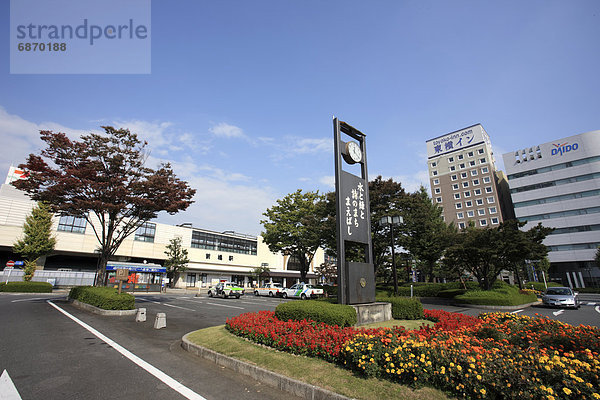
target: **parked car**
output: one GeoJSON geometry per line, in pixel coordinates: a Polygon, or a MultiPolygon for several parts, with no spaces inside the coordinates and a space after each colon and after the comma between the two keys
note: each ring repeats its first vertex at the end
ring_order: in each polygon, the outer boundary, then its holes
{"type": "Polygon", "coordinates": [[[213,287],[210,287],[208,291],[208,297],[221,296],[224,298],[233,297],[240,298],[244,293],[244,289],[235,283],[231,282],[220,282],[213,287]]]}
{"type": "Polygon", "coordinates": [[[294,284],[291,288],[281,290],[281,296],[284,298],[289,298],[287,297],[304,299],[311,298],[315,298],[323,296],[323,290],[317,288],[312,285],[303,283],[294,284]]]}
{"type": "Polygon", "coordinates": [[[543,305],[548,306],[562,306],[575,308],[579,308],[580,304],[578,298],[578,293],[567,287],[549,287],[545,292],[542,297],[543,305]]]}
{"type": "Polygon", "coordinates": [[[262,296],[260,295],[272,297],[276,296],[280,296],[283,289],[282,285],[279,283],[274,283],[270,282],[272,283],[267,283],[263,286],[255,289],[254,292],[255,296],[262,296]]]}

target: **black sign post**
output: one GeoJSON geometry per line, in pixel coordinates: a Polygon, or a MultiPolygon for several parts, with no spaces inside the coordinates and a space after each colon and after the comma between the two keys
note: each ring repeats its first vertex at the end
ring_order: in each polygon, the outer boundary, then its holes
{"type": "Polygon", "coordinates": [[[371,303],[375,301],[375,281],[372,251],[366,151],[366,136],[358,130],[334,117],[334,141],[335,163],[337,239],[338,297],[339,304],[356,304],[371,303]],[[365,262],[346,262],[346,242],[351,242],[364,245],[365,262]],[[343,162],[350,164],[360,164],[360,177],[342,170],[343,162]],[[342,134],[348,136],[350,140],[346,142],[342,140],[342,134]]]}

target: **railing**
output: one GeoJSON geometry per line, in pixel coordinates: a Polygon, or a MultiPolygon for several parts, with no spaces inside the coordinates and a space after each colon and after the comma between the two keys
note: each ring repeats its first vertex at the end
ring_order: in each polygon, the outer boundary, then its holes
{"type": "MultiPolygon", "coordinates": [[[[83,272],[61,271],[53,271],[37,270],[33,276],[32,281],[41,282],[48,282],[53,283],[53,286],[78,286],[93,285],[94,282],[95,272],[83,272]]],[[[24,271],[19,269],[7,269],[0,271],[0,282],[9,282],[22,281],[23,279],[24,271]]]]}

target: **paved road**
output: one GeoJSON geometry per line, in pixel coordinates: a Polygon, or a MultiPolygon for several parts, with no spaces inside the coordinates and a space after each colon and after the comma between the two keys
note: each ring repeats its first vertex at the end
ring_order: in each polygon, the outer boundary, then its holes
{"type": "Polygon", "coordinates": [[[198,394],[197,399],[277,399],[294,397],[256,382],[187,353],[180,346],[180,339],[187,332],[206,327],[223,324],[227,318],[248,310],[273,309],[281,300],[256,299],[256,301],[212,299],[200,301],[188,296],[152,295],[138,297],[139,305],[148,307],[148,322],[136,323],[133,317],[102,317],[78,310],[57,295],[22,295],[0,294],[0,374],[5,368],[23,399],[185,399],[171,386],[178,385],[189,389],[192,394],[198,394]],[[172,382],[161,380],[151,374],[48,303],[50,299],[56,306],[103,334],[127,350],[172,378],[172,382]],[[156,312],[167,312],[167,328],[159,330],[152,329],[156,312]]]}
{"type": "MultiPolygon", "coordinates": [[[[183,335],[194,330],[222,324],[229,318],[245,312],[274,309],[281,302],[298,301],[249,296],[238,299],[212,298],[181,294],[136,294],[137,306],[147,308],[147,323],[136,323],[133,317],[102,317],[78,310],[64,300],[64,295],[14,294],[0,294],[0,373],[6,368],[23,399],[104,399],[108,398],[147,399],[184,399],[172,386],[180,385],[207,399],[241,398],[246,399],[294,399],[290,395],[265,386],[191,355],[180,348],[180,340],[183,335]],[[57,307],[100,332],[130,352],[171,377],[175,381],[161,380],[138,365],[61,312],[57,307]],[[159,311],[167,314],[167,327],[160,330],[153,329],[154,318],[159,311]],[[51,300],[57,308],[46,301],[51,300]]],[[[575,325],[582,324],[600,326],[600,297],[585,300],[579,310],[568,310],[533,307],[515,311],[523,315],[541,315],[575,325]]],[[[476,315],[487,310],[425,304],[424,307],[476,315]]]]}

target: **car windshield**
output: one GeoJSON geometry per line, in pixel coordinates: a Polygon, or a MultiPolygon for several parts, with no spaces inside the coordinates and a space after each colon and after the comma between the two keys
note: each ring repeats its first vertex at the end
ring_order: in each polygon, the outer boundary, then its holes
{"type": "Polygon", "coordinates": [[[571,290],[567,288],[548,288],[546,292],[546,294],[551,295],[571,295],[571,290]]]}
{"type": "Polygon", "coordinates": [[[306,284],[306,288],[312,289],[313,287],[314,289],[313,285],[309,285],[311,284],[307,285],[306,284]]]}

